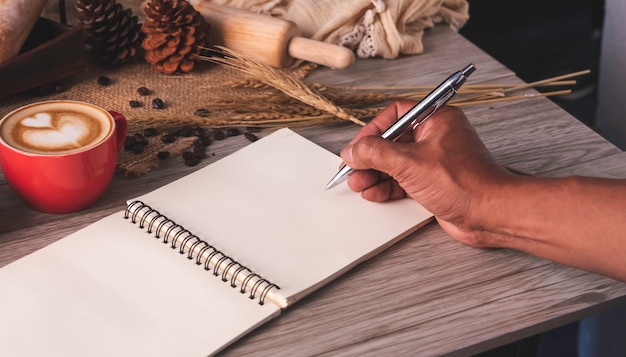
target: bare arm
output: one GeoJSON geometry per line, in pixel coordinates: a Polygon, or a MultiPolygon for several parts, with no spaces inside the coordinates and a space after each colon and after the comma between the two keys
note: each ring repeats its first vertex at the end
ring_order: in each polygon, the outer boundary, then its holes
{"type": "Polygon", "coordinates": [[[450,107],[443,108],[416,130],[406,134],[395,143],[376,136],[415,103],[409,102],[395,102],[388,107],[357,134],[355,138],[342,152],[343,160],[356,170],[348,180],[349,187],[371,201],[383,201],[408,196],[418,201],[436,217],[442,228],[458,241],[477,247],[504,247],[517,249],[540,257],[626,281],[626,180],[585,177],[545,178],[513,175],[496,163],[461,110],[450,107]]]}

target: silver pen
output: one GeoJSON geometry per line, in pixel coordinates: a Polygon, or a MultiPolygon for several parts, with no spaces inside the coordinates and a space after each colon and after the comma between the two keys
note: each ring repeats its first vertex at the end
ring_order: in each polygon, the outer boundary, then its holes
{"type": "MultiPolygon", "coordinates": [[[[470,63],[469,65],[451,75],[405,114],[400,117],[393,125],[380,135],[383,139],[396,140],[409,128],[414,130],[437,110],[448,102],[467,79],[476,69],[474,65],[470,63]]],[[[337,173],[326,186],[326,190],[331,188],[346,180],[349,174],[353,169],[345,164],[337,173]]]]}

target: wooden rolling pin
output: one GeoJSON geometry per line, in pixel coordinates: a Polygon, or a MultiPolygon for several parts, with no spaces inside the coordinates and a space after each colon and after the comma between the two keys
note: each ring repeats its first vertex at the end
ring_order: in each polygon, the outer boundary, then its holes
{"type": "Polygon", "coordinates": [[[289,67],[298,59],[340,69],[349,67],[355,60],[353,52],[348,48],[302,37],[299,27],[293,22],[205,1],[202,1],[193,6],[210,24],[209,34],[212,43],[226,47],[244,56],[248,56],[268,65],[281,68],[289,67]]]}

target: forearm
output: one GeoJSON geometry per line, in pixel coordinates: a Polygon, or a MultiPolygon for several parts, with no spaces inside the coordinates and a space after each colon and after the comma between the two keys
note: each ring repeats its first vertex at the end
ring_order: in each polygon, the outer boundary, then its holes
{"type": "Polygon", "coordinates": [[[490,199],[480,205],[485,222],[479,223],[485,233],[481,235],[484,240],[478,245],[509,247],[561,263],[592,271],[626,281],[626,184],[624,180],[576,177],[555,178],[519,177],[503,184],[490,199]]]}

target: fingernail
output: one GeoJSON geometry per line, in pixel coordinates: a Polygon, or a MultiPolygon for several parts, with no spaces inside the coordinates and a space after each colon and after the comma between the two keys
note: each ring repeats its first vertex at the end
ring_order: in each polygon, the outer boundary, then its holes
{"type": "Polygon", "coordinates": [[[350,144],[343,150],[344,155],[342,155],[345,162],[349,164],[353,162],[353,156],[352,149],[353,151],[353,146],[354,145],[350,144]]]}

